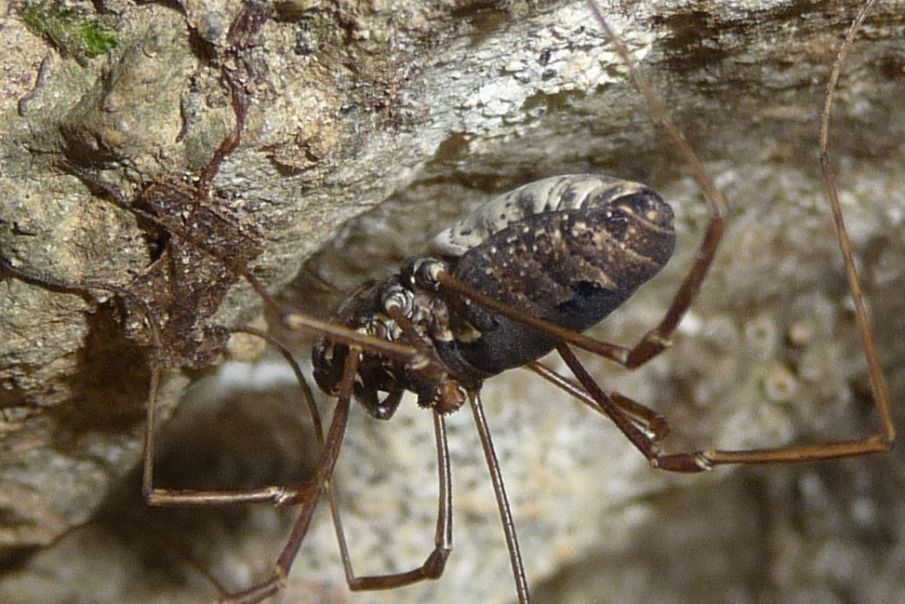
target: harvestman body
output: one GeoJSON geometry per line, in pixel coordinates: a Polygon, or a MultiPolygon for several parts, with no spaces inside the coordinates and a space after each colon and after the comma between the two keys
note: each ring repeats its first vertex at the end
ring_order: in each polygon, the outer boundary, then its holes
{"type": "MultiPolygon", "coordinates": [[[[432,362],[417,366],[373,353],[362,354],[354,389],[356,398],[377,418],[389,419],[405,390],[418,394],[418,404],[445,413],[457,410],[465,400],[464,390],[478,390],[482,380],[540,358],[555,348],[558,340],[440,289],[437,277],[441,272],[522,312],[579,332],[597,324],[663,267],[674,249],[673,211],[653,190],[643,185],[602,176],[572,175],[549,178],[526,185],[493,199],[469,217],[436,235],[430,247],[437,255],[412,258],[394,277],[359,289],[342,303],[334,321],[372,336],[405,343],[417,342],[432,362]],[[378,402],[377,391],[390,393],[378,402]]],[[[314,349],[314,377],[325,392],[336,397],[348,348],[323,339],[314,349]]]]}
{"type": "MultiPolygon", "coordinates": [[[[333,324],[285,313],[285,324],[323,338],[314,351],[315,379],[338,402],[325,437],[315,412],[315,426],[321,447],[315,475],[310,483],[235,491],[188,491],[153,486],[154,428],[158,367],[154,367],[148,413],[143,490],[151,505],[199,507],[246,502],[299,505],[301,509],[290,538],[268,579],[226,599],[236,602],[257,602],[281,590],[322,493],[329,496],[349,586],[352,590],[386,589],[440,576],[452,548],[451,489],[444,416],[470,402],[492,479],[505,534],[519,601],[529,601],[528,587],[509,506],[478,393],[483,380],[509,368],[526,366],[610,418],[653,466],[670,471],[699,472],[720,464],[791,462],[845,457],[887,451],[894,440],[893,424],[827,156],[829,108],[840,65],[869,6],[869,1],[854,23],[834,65],[821,125],[821,162],[838,234],[882,429],[862,439],[748,451],[704,450],[663,455],[658,442],[669,431],[662,417],[630,399],[602,391],[571,351],[570,344],[589,350],[631,369],[641,365],[668,347],[671,335],[696,296],[725,228],[726,205],[646,82],[642,80],[622,42],[610,30],[594,3],[589,4],[604,32],[632,73],[653,114],[666,131],[706,196],[712,214],[696,257],[662,320],[633,348],[599,342],[576,333],[602,320],[666,264],[674,245],[671,208],[653,191],[644,185],[601,176],[575,175],[548,178],[504,194],[435,238],[427,256],[414,258],[390,279],[362,286],[341,305],[333,324]],[[376,418],[390,419],[406,389],[417,394],[419,405],[433,410],[440,481],[440,498],[434,548],[421,567],[399,573],[370,577],[355,577],[344,537],[331,479],[354,397],[376,418]],[[555,348],[578,380],[577,384],[534,362],[555,348]]],[[[208,248],[202,248],[253,284],[268,304],[271,299],[246,267],[208,248]]],[[[145,310],[153,341],[160,341],[152,311],[145,310]]],[[[107,289],[126,297],[135,295],[105,286],[76,286],[71,289],[107,289]]],[[[227,153],[238,139],[238,126],[234,138],[223,142],[227,153]]],[[[13,275],[28,275],[4,263],[13,275]]],[[[237,116],[244,115],[244,105],[237,102],[237,116]]],[[[308,387],[293,361],[303,389],[308,387]]]]}

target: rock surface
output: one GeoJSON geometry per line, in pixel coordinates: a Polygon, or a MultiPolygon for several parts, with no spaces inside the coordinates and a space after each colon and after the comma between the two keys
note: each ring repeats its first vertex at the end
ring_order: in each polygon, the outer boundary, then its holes
{"type": "MultiPolygon", "coordinates": [[[[391,270],[436,232],[500,190],[556,173],[598,171],[649,182],[676,210],[679,248],[666,270],[594,333],[610,341],[632,343],[659,319],[689,264],[707,216],[697,190],[604,43],[583,2],[463,3],[284,3],[250,54],[259,74],[243,144],[224,165],[214,187],[266,235],[258,273],[273,289],[290,280],[311,252],[322,249],[281,296],[321,315],[331,285],[342,290],[391,270]],[[341,221],[372,208],[336,232],[341,221]]],[[[716,264],[671,350],[632,374],[591,360],[600,383],[659,409],[674,427],[668,447],[749,447],[859,435],[874,426],[866,375],[816,161],[818,116],[830,63],[855,9],[847,3],[809,4],[644,3],[604,5],[728,200],[733,217],[716,264]]],[[[524,371],[489,380],[483,393],[536,601],[557,602],[895,601],[905,589],[901,454],[795,467],[722,469],[705,476],[675,477],[653,472],[612,426],[524,371]]],[[[4,279],[0,284],[3,324],[0,444],[0,538],[7,570],[0,578],[0,601],[208,601],[217,594],[182,550],[231,590],[264,577],[283,544],[294,510],[150,511],[140,502],[137,478],[146,374],[144,354],[123,338],[113,306],[4,279]],[[109,369],[110,359],[125,359],[129,371],[109,369]]],[[[188,41],[187,21],[216,48],[238,6],[231,3],[185,3],[185,16],[162,6],[110,2],[124,44],[86,64],[58,55],[10,14],[0,29],[6,48],[19,48],[3,79],[2,252],[49,270],[124,279],[147,263],[149,251],[134,220],[53,167],[54,157],[75,153],[128,191],[166,172],[197,172],[232,122],[223,89],[188,41]],[[15,100],[29,92],[42,57],[53,55],[44,83],[20,115],[15,100]],[[181,119],[192,125],[178,143],[181,119]]],[[[905,285],[905,114],[899,101],[905,91],[905,3],[881,1],[851,51],[833,115],[831,152],[893,402],[905,394],[903,292],[905,285]]],[[[202,487],[293,481],[310,471],[312,449],[297,391],[280,362],[267,357],[251,372],[232,362],[191,388],[175,420],[163,428],[160,484],[202,487]]],[[[389,424],[353,414],[337,475],[356,569],[366,574],[418,565],[432,548],[436,471],[430,418],[405,403],[389,424]]],[[[465,410],[449,419],[454,489],[454,549],[443,579],[397,591],[349,595],[326,508],[318,514],[282,602],[512,601],[514,597],[501,530],[473,424],[465,410]]],[[[221,321],[234,326],[256,314],[255,295],[238,286],[221,310],[221,321]]],[[[164,399],[172,408],[187,378],[173,374],[164,399]]]]}

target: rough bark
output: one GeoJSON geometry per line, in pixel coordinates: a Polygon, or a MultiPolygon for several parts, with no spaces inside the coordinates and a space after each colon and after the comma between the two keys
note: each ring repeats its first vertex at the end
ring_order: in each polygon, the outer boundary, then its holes
{"type": "MultiPolygon", "coordinates": [[[[258,76],[243,144],[225,163],[214,188],[263,233],[264,252],[255,271],[274,291],[291,280],[310,253],[322,249],[282,297],[323,313],[320,280],[342,289],[390,270],[440,229],[496,192],[551,174],[599,170],[656,186],[676,210],[679,247],[668,268],[595,333],[609,340],[632,343],[659,318],[687,267],[707,216],[698,192],[600,36],[583,2],[311,3],[281,4],[249,55],[258,76]],[[338,230],[340,222],[377,206],[338,230]]],[[[675,428],[669,447],[749,447],[860,434],[872,426],[866,377],[816,160],[818,115],[831,60],[856,7],[853,3],[658,3],[604,4],[731,204],[732,222],[712,273],[670,351],[633,374],[592,362],[600,383],[662,410],[675,428]]],[[[721,470],[706,476],[672,478],[649,469],[612,427],[523,371],[487,383],[483,394],[515,513],[530,582],[539,601],[891,601],[904,590],[900,454],[800,467],[721,470]]],[[[3,413],[0,434],[0,538],[10,570],[0,577],[0,601],[49,601],[79,595],[101,601],[207,600],[216,592],[176,552],[181,546],[232,590],[267,575],[294,511],[256,509],[147,514],[135,478],[146,384],[146,353],[122,336],[115,306],[96,297],[61,294],[5,278],[1,283],[3,413]],[[101,518],[44,549],[34,550],[93,517],[101,518]]],[[[0,29],[5,48],[18,49],[5,64],[0,253],[44,270],[124,281],[148,263],[149,248],[136,221],[54,166],[61,156],[80,160],[130,192],[168,172],[197,172],[233,120],[224,89],[196,45],[201,38],[218,50],[238,4],[185,3],[184,10],[111,1],[121,46],[82,64],[29,33],[13,12],[0,29]],[[28,93],[45,54],[53,56],[44,82],[20,116],[15,100],[28,93]]],[[[831,149],[894,403],[905,393],[903,288],[905,284],[904,112],[905,3],[881,2],[851,51],[833,116],[831,149]]],[[[264,385],[230,365],[210,397],[195,387],[166,433],[160,482],[196,486],[298,480],[309,467],[311,450],[296,390],[280,371],[264,385]]],[[[361,573],[410,568],[431,551],[435,461],[428,415],[406,403],[389,424],[354,415],[337,474],[356,566],[361,573]]],[[[506,601],[514,598],[499,524],[473,424],[465,410],[450,419],[455,511],[454,551],[443,579],[400,591],[348,595],[327,513],[320,514],[291,576],[288,601],[506,601]]],[[[259,303],[247,287],[235,287],[217,321],[236,326],[258,313],[259,303]]],[[[165,407],[173,408],[187,378],[174,372],[166,384],[165,407]]]]}

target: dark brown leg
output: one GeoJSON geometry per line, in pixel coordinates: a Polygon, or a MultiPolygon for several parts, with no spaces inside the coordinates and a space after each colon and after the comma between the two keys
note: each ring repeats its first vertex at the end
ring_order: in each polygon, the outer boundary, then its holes
{"type": "Polygon", "coordinates": [[[235,604],[249,604],[258,602],[281,591],[284,587],[293,562],[308,530],[314,512],[324,489],[331,479],[340,450],[351,407],[352,389],[362,350],[352,347],[346,358],[336,406],[326,438],[325,444],[318,458],[316,473],[311,483],[311,489],[301,502],[302,509],[294,525],[287,543],[280,555],[269,578],[260,583],[240,592],[227,596],[223,601],[235,604]]]}
{"type": "Polygon", "coordinates": [[[520,604],[530,603],[530,596],[510,506],[501,474],[488,426],[486,422],[480,397],[478,391],[470,391],[469,400],[491,478],[504,532],[518,598],[520,604]]]}
{"type": "Polygon", "coordinates": [[[233,330],[235,332],[246,333],[259,337],[278,350],[292,370],[301,389],[310,415],[311,416],[317,442],[320,449],[324,447],[324,439],[322,422],[319,411],[316,406],[313,393],[300,367],[291,353],[278,339],[266,332],[246,327],[233,330]]]}
{"type": "Polygon", "coordinates": [[[824,106],[821,114],[820,137],[820,163],[828,200],[829,200],[838,242],[844,261],[847,283],[851,293],[859,333],[868,366],[870,383],[875,403],[881,417],[884,437],[888,448],[895,439],[894,421],[888,400],[886,384],[877,354],[851,247],[840,206],[834,171],[831,166],[828,150],[829,125],[834,91],[840,74],[842,65],[858,31],[875,1],[868,0],[859,12],[851,26],[834,62],[827,88],[824,106]]]}
{"type": "Polygon", "coordinates": [[[419,353],[414,347],[367,335],[354,330],[327,322],[318,320],[308,316],[294,313],[284,313],[282,317],[283,324],[290,329],[301,332],[313,337],[328,339],[334,342],[350,346],[357,346],[365,350],[381,354],[397,360],[416,362],[416,358],[419,353]]]}
{"type": "MultiPolygon", "coordinates": [[[[442,414],[435,409],[433,412],[439,476],[439,501],[435,537],[435,547],[422,565],[409,571],[359,577],[355,574],[342,524],[335,487],[329,480],[326,484],[336,533],[348,585],[354,591],[390,589],[405,586],[428,579],[435,579],[442,575],[447,560],[452,548],[452,503],[450,465],[445,424],[442,414]]],[[[433,352],[423,341],[412,324],[397,307],[386,309],[402,328],[412,346],[401,346],[379,339],[380,349],[389,344],[406,350],[417,351],[425,358],[434,358],[433,352]]],[[[322,337],[334,336],[334,326],[314,321],[318,328],[322,325],[325,332],[322,337]]],[[[289,321],[304,321],[306,325],[312,324],[310,318],[292,314],[289,321]]],[[[398,398],[402,391],[395,394],[398,398]]],[[[355,332],[357,338],[362,335],[355,332]]],[[[411,360],[411,354],[405,358],[411,360]]]]}
{"type": "Polygon", "coordinates": [[[701,450],[671,454],[662,453],[658,444],[636,427],[629,416],[604,393],[576,358],[566,344],[557,347],[562,357],[591,397],[598,403],[603,411],[617,426],[630,441],[648,460],[652,467],[673,472],[698,472],[712,469],[716,465],[745,463],[750,464],[802,462],[858,456],[889,451],[894,435],[885,428],[880,432],[858,439],[750,450],[701,450]]]}
{"type": "Polygon", "coordinates": [[[355,575],[342,525],[334,488],[328,484],[331,508],[347,581],[351,590],[356,591],[389,589],[405,586],[428,579],[435,579],[441,576],[452,548],[452,502],[450,464],[444,417],[435,410],[433,414],[438,461],[439,485],[439,502],[435,536],[435,548],[420,567],[405,572],[359,577],[355,575]]]}
{"type": "Polygon", "coordinates": [[[236,120],[233,130],[223,139],[205,168],[201,171],[198,181],[198,187],[206,196],[212,181],[218,172],[222,163],[240,143],[247,115],[250,97],[242,81],[254,81],[254,76],[242,52],[254,44],[256,34],[269,17],[269,10],[265,5],[246,1],[242,9],[230,25],[227,35],[227,45],[224,51],[225,57],[233,62],[233,68],[240,72],[236,74],[231,73],[228,67],[221,67],[221,74],[227,85],[236,120]]]}
{"type": "Polygon", "coordinates": [[[0,253],[0,269],[22,281],[45,288],[75,295],[85,296],[88,292],[97,291],[111,293],[118,296],[140,308],[150,325],[152,343],[159,346],[159,335],[156,330],[156,314],[144,301],[127,290],[115,285],[93,280],[73,281],[59,278],[43,271],[20,266],[0,253]]]}
{"type": "Polygon", "coordinates": [[[707,174],[702,164],[681,133],[672,121],[662,103],[649,84],[640,74],[634,60],[623,42],[612,30],[595,2],[588,0],[589,6],[605,35],[629,70],[636,87],[644,97],[652,116],[659,123],[690,170],[692,175],[706,199],[711,215],[704,235],[693,263],[663,318],[657,326],[646,334],[627,354],[626,359],[616,359],[630,369],[640,366],[667,348],[672,334],[696,296],[713,260],[726,225],[727,209],[726,201],[707,174]]]}
{"type": "MultiPolygon", "coordinates": [[[[525,314],[473,290],[449,274],[442,273],[436,278],[445,288],[467,297],[495,312],[556,337],[564,342],[559,351],[599,410],[608,416],[655,467],[671,471],[694,472],[729,463],[775,463],[809,461],[863,455],[887,451],[895,439],[895,428],[886,392],[886,388],[873,340],[851,249],[838,199],[835,180],[826,151],[832,95],[844,58],[873,0],[865,3],[852,25],[835,61],[821,118],[821,166],[856,314],[856,320],[868,366],[873,397],[882,423],[881,430],[864,438],[807,445],[740,451],[705,450],[669,455],[662,454],[654,440],[636,426],[637,417],[624,402],[630,399],[605,394],[590,377],[564,343],[569,343],[615,361],[630,369],[640,366],[667,348],[671,335],[694,299],[713,259],[725,226],[726,208],[725,201],[648,84],[639,74],[632,58],[619,38],[612,32],[595,3],[589,0],[589,4],[606,35],[628,67],[651,112],[660,123],[687,164],[703,192],[711,211],[711,217],[694,262],[660,323],[631,349],[593,339],[525,314]]],[[[539,373],[587,403],[584,395],[559,382],[548,373],[539,373]]]]}
{"type": "Polygon", "coordinates": [[[675,295],[665,315],[657,326],[651,330],[632,348],[599,341],[541,319],[528,316],[472,289],[451,275],[445,273],[438,275],[438,281],[450,290],[467,297],[497,313],[551,335],[565,342],[612,360],[630,369],[642,365],[668,347],[673,333],[695,298],[713,260],[726,225],[727,207],[725,200],[707,175],[699,160],[669,116],[662,104],[649,85],[640,75],[628,50],[607,24],[598,6],[590,0],[589,6],[607,38],[629,69],[637,88],[643,95],[651,113],[661,125],[685,162],[705,196],[711,215],[703,238],[691,267],[675,295]]]}
{"type": "Polygon", "coordinates": [[[632,348],[599,341],[541,319],[528,316],[472,289],[451,275],[442,272],[437,278],[446,288],[471,299],[497,313],[551,335],[565,342],[612,360],[630,369],[639,367],[666,349],[671,343],[670,338],[695,298],[713,260],[726,225],[727,209],[726,201],[710,179],[696,155],[673,122],[648,83],[640,75],[632,57],[622,41],[610,28],[597,5],[589,0],[589,6],[607,38],[628,68],[651,113],[660,124],[679,153],[703,193],[710,210],[710,218],[693,263],[675,295],[665,315],[656,327],[650,331],[632,348]]]}
{"type": "Polygon", "coordinates": [[[532,316],[475,290],[447,272],[439,272],[436,277],[439,283],[447,290],[470,299],[476,303],[496,313],[552,336],[557,339],[611,360],[629,369],[633,369],[643,364],[667,348],[670,343],[669,338],[690,305],[711,262],[723,229],[723,218],[712,218],[691,270],[686,276],[667,313],[658,326],[646,334],[634,349],[598,340],[543,319],[532,316]]]}
{"type": "MultiPolygon", "coordinates": [[[[151,375],[148,388],[147,417],[145,429],[144,460],[142,493],[148,503],[157,506],[186,506],[199,507],[247,502],[268,502],[276,505],[292,503],[310,496],[313,485],[272,486],[240,491],[200,491],[163,489],[153,487],[154,456],[156,440],[155,433],[157,398],[160,382],[161,368],[157,359],[151,358],[151,375]]],[[[157,315],[143,300],[124,289],[113,285],[92,281],[77,282],[58,279],[51,275],[16,266],[0,255],[0,267],[10,274],[25,281],[60,290],[80,294],[87,291],[105,291],[116,295],[141,309],[148,324],[153,353],[160,348],[160,340],[157,315]]],[[[295,372],[312,415],[319,441],[323,442],[319,416],[313,402],[313,397],[305,379],[290,353],[273,338],[260,332],[248,330],[276,345],[295,372]]]]}
{"type": "MultiPolygon", "coordinates": [[[[154,461],[156,446],[156,418],[157,396],[160,379],[160,366],[153,361],[148,397],[143,460],[142,493],[149,505],[161,507],[204,507],[216,505],[263,502],[275,505],[284,505],[296,503],[312,497],[317,488],[316,483],[280,486],[267,486],[253,489],[233,490],[178,490],[153,487],[154,461]]],[[[258,336],[277,348],[293,370],[312,418],[316,436],[320,449],[324,448],[324,439],[321,419],[315,404],[312,392],[299,366],[288,350],[277,340],[267,333],[252,329],[239,329],[239,331],[258,336]]]]}
{"type": "Polygon", "coordinates": [[[838,193],[828,153],[829,124],[833,95],[843,63],[857,33],[875,0],[868,0],[860,9],[837,53],[828,83],[824,106],[821,115],[820,138],[820,163],[827,195],[832,213],[837,240],[844,262],[847,283],[851,294],[862,348],[867,362],[873,400],[881,421],[880,430],[863,438],[805,445],[742,451],[702,451],[661,457],[659,461],[668,465],[674,463],[681,465],[693,458],[710,465],[737,463],[778,463],[811,461],[864,455],[888,451],[895,439],[894,421],[888,400],[887,389],[874,342],[852,251],[838,197],[838,193]]]}
{"type": "MultiPolygon", "coordinates": [[[[613,392],[608,395],[611,401],[644,430],[649,433],[652,440],[659,441],[666,437],[670,431],[670,427],[665,417],[659,413],[621,394],[613,392]]],[[[599,403],[593,398],[579,385],[540,363],[536,361],[528,364],[524,367],[532,371],[567,393],[597,413],[607,415],[599,403]]]]}

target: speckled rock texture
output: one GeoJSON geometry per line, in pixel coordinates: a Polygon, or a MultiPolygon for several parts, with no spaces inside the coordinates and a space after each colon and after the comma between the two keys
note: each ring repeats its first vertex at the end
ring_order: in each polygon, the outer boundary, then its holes
{"type": "MultiPolygon", "coordinates": [[[[630,84],[583,2],[314,2],[277,2],[244,56],[252,68],[250,118],[241,143],[212,184],[219,202],[262,235],[255,273],[286,304],[325,317],[341,291],[390,272],[440,230],[497,193],[547,175],[595,171],[647,182],[673,204],[678,250],[663,272],[592,333],[611,342],[633,343],[661,317],[694,254],[708,214],[696,186],[630,84]]],[[[589,358],[598,382],[662,411],[672,426],[668,449],[757,447],[855,436],[875,428],[865,367],[817,163],[818,119],[830,64],[859,3],[717,2],[600,2],[729,202],[731,221],[715,265],[669,351],[635,373],[589,358]]],[[[900,602],[905,589],[905,481],[901,453],[801,466],[730,468],[694,476],[671,476],[651,470],[612,425],[523,370],[488,380],[482,394],[513,510],[535,602],[900,602]]],[[[149,510],[139,498],[139,477],[148,352],[124,337],[120,308],[110,294],[63,294],[3,276],[0,285],[0,602],[194,602],[215,600],[218,592],[199,567],[231,591],[265,578],[285,541],[296,511],[256,505],[217,510],[149,510]]],[[[0,253],[19,264],[66,276],[125,284],[153,258],[152,230],[59,168],[60,161],[74,162],[132,195],[165,174],[197,174],[234,121],[219,69],[228,28],[241,6],[234,2],[139,4],[115,0],[74,5],[85,18],[101,18],[117,33],[117,47],[92,58],[77,57],[25,27],[17,7],[1,6],[0,37],[7,52],[0,81],[0,253]]],[[[893,404],[905,395],[905,142],[905,1],[879,1],[844,66],[831,127],[831,156],[893,404]]],[[[278,356],[269,353],[250,364],[231,361],[207,370],[169,371],[161,398],[168,421],[161,426],[158,483],[167,486],[223,488],[298,481],[310,473],[315,448],[298,388],[278,356]]],[[[406,400],[391,422],[377,422],[355,408],[336,474],[356,572],[368,574],[413,568],[431,551],[436,503],[436,459],[429,415],[406,400]]],[[[448,418],[453,477],[454,549],[441,580],[387,592],[349,594],[327,508],[319,510],[280,602],[507,602],[515,599],[502,533],[473,421],[466,410],[448,418]]],[[[260,316],[261,303],[248,286],[232,288],[215,320],[233,328],[260,316]]],[[[305,360],[309,341],[280,331],[305,360]]]]}

